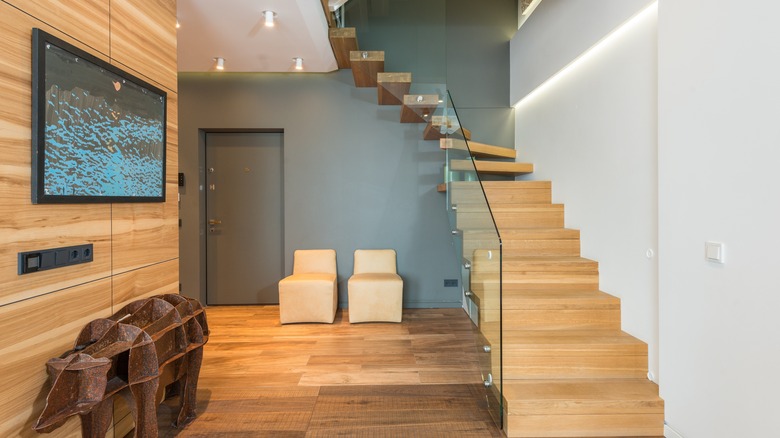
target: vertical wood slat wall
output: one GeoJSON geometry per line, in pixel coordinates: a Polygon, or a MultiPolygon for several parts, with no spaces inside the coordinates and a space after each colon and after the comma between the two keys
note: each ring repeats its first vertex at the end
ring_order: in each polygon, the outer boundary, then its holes
{"type": "MultiPolygon", "coordinates": [[[[129,301],[155,294],[177,292],[179,283],[177,174],[178,170],[178,141],[176,55],[176,0],[0,0],[0,437],[39,436],[30,428],[42,409],[48,386],[44,362],[70,348],[79,330],[90,320],[109,315],[129,301]],[[168,94],[166,203],[144,204],[31,205],[31,29],[38,27],[163,88],[168,94]],[[94,244],[94,262],[21,276],[17,272],[17,252],[88,243],[94,244]]],[[[75,418],[48,436],[61,437],[78,435],[79,422],[75,418]]]]}

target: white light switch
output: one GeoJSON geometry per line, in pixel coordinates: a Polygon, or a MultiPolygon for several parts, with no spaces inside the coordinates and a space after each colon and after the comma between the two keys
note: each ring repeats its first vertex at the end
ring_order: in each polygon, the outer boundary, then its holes
{"type": "Polygon", "coordinates": [[[706,260],[717,263],[725,263],[725,248],[723,243],[715,242],[711,242],[707,241],[709,242],[705,242],[705,256],[706,260]]]}

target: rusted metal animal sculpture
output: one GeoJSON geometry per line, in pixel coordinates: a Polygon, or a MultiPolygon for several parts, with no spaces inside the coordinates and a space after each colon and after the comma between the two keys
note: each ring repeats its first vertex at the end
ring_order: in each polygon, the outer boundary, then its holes
{"type": "Polygon", "coordinates": [[[167,294],[133,302],[109,318],[94,320],[84,327],[76,340],[74,349],[48,361],[47,368],[52,386],[42,413],[32,429],[42,433],[50,432],[63,424],[68,417],[78,414],[81,418],[82,436],[104,438],[110,426],[113,411],[112,396],[120,394],[135,400],[130,404],[135,421],[135,437],[157,437],[157,408],[165,386],[159,382],[174,382],[167,388],[179,390],[180,408],[173,426],[182,427],[195,419],[197,382],[202,360],[203,345],[207,342],[208,330],[205,312],[198,301],[174,294],[167,294]]]}

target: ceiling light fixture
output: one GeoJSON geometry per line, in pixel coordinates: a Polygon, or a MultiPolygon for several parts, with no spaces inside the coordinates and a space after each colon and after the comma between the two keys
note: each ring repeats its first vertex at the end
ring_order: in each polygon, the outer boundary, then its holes
{"type": "Polygon", "coordinates": [[[224,69],[224,58],[220,57],[216,57],[218,58],[214,58],[215,64],[215,69],[221,71],[225,70],[224,69]]]}
{"type": "Polygon", "coordinates": [[[268,10],[262,12],[265,19],[265,26],[268,27],[273,27],[276,25],[275,24],[274,20],[277,14],[275,12],[268,10]]]}
{"type": "Polygon", "coordinates": [[[295,61],[295,70],[303,70],[303,63],[302,65],[303,59],[299,57],[296,57],[292,59],[295,61]]]}

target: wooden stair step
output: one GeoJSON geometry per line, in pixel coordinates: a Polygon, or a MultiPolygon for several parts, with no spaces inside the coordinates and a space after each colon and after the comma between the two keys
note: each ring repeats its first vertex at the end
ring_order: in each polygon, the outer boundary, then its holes
{"type": "Polygon", "coordinates": [[[577,256],[535,256],[513,255],[504,255],[502,258],[502,268],[504,272],[520,272],[524,273],[535,272],[598,272],[598,262],[577,256]]]}
{"type": "Polygon", "coordinates": [[[582,329],[603,330],[620,330],[620,299],[600,291],[588,290],[528,290],[520,291],[502,290],[503,313],[499,306],[499,291],[496,284],[471,282],[471,290],[474,300],[480,306],[480,316],[485,322],[498,321],[503,314],[503,330],[577,330],[582,329]]]}
{"type": "Polygon", "coordinates": [[[356,87],[376,87],[378,73],[384,71],[384,51],[360,51],[354,50],[350,52],[350,62],[356,87]]]}
{"type": "MultiPolygon", "coordinates": [[[[580,240],[580,231],[576,229],[562,228],[526,228],[524,229],[511,229],[501,230],[500,233],[502,240],[580,240]]],[[[501,207],[494,207],[500,212],[501,207]]]]}
{"type": "Polygon", "coordinates": [[[401,105],[403,96],[408,94],[411,86],[412,78],[412,74],[408,72],[397,73],[393,72],[381,72],[377,74],[378,102],[379,105],[401,105]]]}
{"type": "Polygon", "coordinates": [[[487,197],[492,206],[497,206],[505,204],[528,203],[551,203],[552,185],[550,181],[484,181],[483,186],[487,197]]]}
{"type": "Polygon", "coordinates": [[[551,204],[551,183],[547,181],[481,181],[452,181],[449,186],[451,203],[457,205],[464,203],[479,203],[484,204],[486,196],[491,206],[498,206],[506,204],[551,204]]]}
{"type": "Polygon", "coordinates": [[[442,138],[440,141],[440,149],[452,149],[465,151],[468,150],[471,156],[479,158],[501,158],[514,159],[517,157],[517,153],[516,149],[499,146],[495,146],[472,141],[467,141],[450,138],[442,138]]]}
{"type": "Polygon", "coordinates": [[[427,123],[433,115],[439,104],[439,96],[434,94],[421,94],[419,95],[404,95],[402,103],[401,115],[400,119],[401,123],[427,123]]]}
{"type": "MultiPolygon", "coordinates": [[[[526,228],[528,229],[504,230],[500,232],[503,257],[512,256],[579,256],[580,248],[579,231],[565,228],[526,228]]],[[[494,230],[465,230],[463,234],[463,252],[465,257],[476,262],[475,251],[485,251],[498,249],[498,240],[494,230]]],[[[473,264],[478,270],[478,263],[473,264]]]]}
{"type": "Polygon", "coordinates": [[[450,171],[473,171],[476,169],[477,172],[486,174],[515,176],[533,173],[534,169],[534,165],[530,163],[496,161],[472,160],[450,160],[450,171]]]}
{"type": "Polygon", "coordinates": [[[329,30],[329,38],[337,63],[339,69],[346,69],[351,68],[350,56],[350,52],[358,50],[356,32],[355,28],[339,28],[331,27],[329,30]]]}
{"type": "Polygon", "coordinates": [[[502,290],[505,295],[509,292],[522,291],[571,290],[579,291],[590,290],[596,291],[599,287],[599,272],[536,272],[532,273],[520,272],[502,272],[501,277],[489,272],[474,272],[471,277],[472,284],[480,282],[487,285],[501,283],[502,290]]]}
{"type": "Polygon", "coordinates": [[[538,379],[611,378],[644,378],[647,373],[647,344],[624,332],[617,330],[504,330],[503,335],[502,353],[504,360],[503,379],[538,379]]]}
{"type": "Polygon", "coordinates": [[[491,207],[492,218],[485,206],[459,205],[456,214],[456,225],[459,230],[489,230],[494,228],[494,221],[499,230],[503,230],[527,228],[564,228],[564,208],[562,204],[529,204],[509,207],[504,206],[496,207],[491,207]]]}
{"type": "Polygon", "coordinates": [[[467,140],[471,140],[472,136],[471,131],[459,125],[456,118],[453,116],[433,116],[426,126],[422,137],[426,140],[439,140],[448,136],[448,134],[440,132],[442,131],[441,127],[445,125],[445,132],[453,131],[450,135],[457,137],[463,136],[467,140]]]}
{"type": "Polygon", "coordinates": [[[506,400],[505,411],[505,430],[508,437],[595,437],[618,436],[625,437],[652,436],[663,437],[664,403],[658,394],[658,385],[645,379],[592,379],[570,380],[538,380],[528,381],[503,379],[503,395],[506,400]]]}

